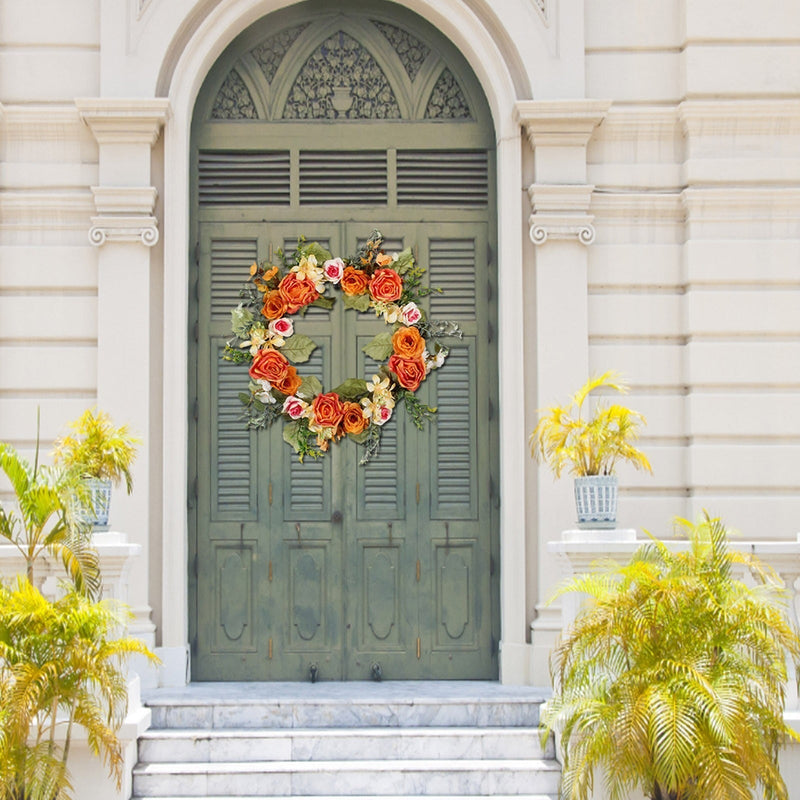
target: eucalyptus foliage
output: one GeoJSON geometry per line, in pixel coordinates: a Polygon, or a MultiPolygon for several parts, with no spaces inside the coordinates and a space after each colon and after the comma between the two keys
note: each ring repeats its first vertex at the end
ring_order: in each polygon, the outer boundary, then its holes
{"type": "Polygon", "coordinates": [[[120,611],[107,601],[94,602],[72,590],[51,604],[30,583],[20,576],[14,589],[0,585],[0,799],[5,800],[70,800],[73,796],[67,763],[75,724],[85,728],[90,749],[103,760],[119,786],[122,777],[123,753],[117,734],[127,712],[127,679],[123,666],[124,658],[135,653],[157,660],[141,641],[131,638],[115,638],[121,624],[120,611]]]}
{"type": "Polygon", "coordinates": [[[726,800],[752,798],[784,800],[789,796],[778,769],[778,750],[785,737],[800,740],[783,722],[787,660],[800,661],[800,639],[786,615],[786,593],[776,575],[752,555],[729,550],[725,525],[707,515],[697,524],[679,520],[689,536],[688,550],[672,553],[666,544],[655,540],[642,546],[626,566],[608,562],[603,570],[574,577],[557,591],[556,597],[572,591],[588,595],[588,604],[554,650],[550,662],[555,694],[542,711],[545,733],[558,732],[564,753],[562,797],[571,800],[586,800],[592,792],[594,769],[602,766],[609,799],[622,800],[637,789],[653,800],[726,800]],[[751,587],[735,575],[736,570],[749,570],[757,583],[751,587]]]}
{"type": "Polygon", "coordinates": [[[570,399],[567,405],[549,407],[540,419],[529,439],[532,455],[538,460],[549,465],[557,479],[565,470],[574,476],[613,475],[618,462],[629,462],[637,469],[652,470],[646,455],[634,446],[640,427],[647,422],[643,415],[622,405],[598,403],[591,415],[585,416],[584,409],[591,393],[599,389],[608,389],[625,394],[628,388],[614,371],[590,378],[570,399]]]}

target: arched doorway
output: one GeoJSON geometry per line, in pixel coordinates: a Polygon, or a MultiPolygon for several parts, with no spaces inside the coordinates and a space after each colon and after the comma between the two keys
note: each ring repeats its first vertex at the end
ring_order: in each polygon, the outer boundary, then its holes
{"type": "MultiPolygon", "coordinates": [[[[497,676],[498,604],[498,466],[494,134],[489,112],[477,82],[457,50],[419,18],[392,5],[340,4],[334,12],[316,1],[268,16],[240,35],[217,61],[198,96],[192,133],[192,232],[195,255],[190,306],[190,632],[193,680],[304,680],[314,663],[322,679],[366,679],[377,662],[386,678],[493,678],[497,676]],[[447,367],[426,381],[427,402],[439,408],[437,423],[420,433],[399,414],[387,427],[380,458],[360,468],[355,447],[339,446],[322,461],[299,464],[277,430],[254,434],[238,418],[238,393],[247,383],[246,370],[219,359],[229,332],[229,316],[250,263],[291,247],[301,234],[339,254],[352,253],[374,227],[385,232],[389,249],[413,246],[433,285],[445,291],[430,298],[430,315],[459,321],[465,337],[453,341],[447,367]]],[[[337,309],[311,312],[303,323],[320,346],[309,366],[328,389],[349,374],[369,375],[373,366],[360,348],[376,332],[374,320],[337,309]]]]}

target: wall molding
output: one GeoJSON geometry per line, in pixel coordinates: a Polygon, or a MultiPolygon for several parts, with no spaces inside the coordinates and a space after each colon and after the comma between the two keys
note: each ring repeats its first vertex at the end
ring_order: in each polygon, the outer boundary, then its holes
{"type": "Polygon", "coordinates": [[[527,188],[532,210],[529,218],[529,236],[534,245],[541,245],[550,240],[576,240],[584,245],[592,244],[595,239],[594,216],[588,212],[594,187],[590,185],[552,184],[533,184],[527,188]]]}

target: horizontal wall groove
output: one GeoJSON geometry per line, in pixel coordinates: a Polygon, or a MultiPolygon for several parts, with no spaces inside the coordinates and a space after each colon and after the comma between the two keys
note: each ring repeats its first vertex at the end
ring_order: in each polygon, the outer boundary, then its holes
{"type": "Polygon", "coordinates": [[[34,403],[40,399],[57,400],[85,400],[96,401],[97,397],[96,388],[92,387],[77,389],[71,389],[45,388],[33,390],[26,388],[10,388],[0,386],[0,399],[13,399],[30,401],[34,403]]]}
{"type": "Polygon", "coordinates": [[[623,294],[628,295],[634,294],[638,295],[683,296],[686,292],[685,288],[681,285],[645,284],[601,284],[591,285],[588,286],[588,292],[589,296],[602,296],[623,294]]]}
{"type": "Polygon", "coordinates": [[[0,287],[0,297],[58,297],[81,298],[97,298],[98,294],[97,289],[82,287],[57,286],[55,287],[0,287]]]}
{"type": "Polygon", "coordinates": [[[795,344],[800,336],[800,330],[775,332],[765,331],[721,331],[714,333],[693,333],[688,336],[687,344],[700,343],[706,344],[713,343],[765,343],[776,344],[780,343],[795,344]]]}
{"type": "Polygon", "coordinates": [[[800,445],[800,435],[756,434],[736,433],[736,435],[724,434],[706,434],[690,436],[688,440],[688,446],[735,446],[749,447],[766,445],[777,446],[793,446],[800,445]]]}
{"type": "Polygon", "coordinates": [[[750,497],[779,497],[796,494],[800,489],[800,484],[795,485],[762,487],[737,486],[719,485],[705,485],[692,487],[689,491],[689,496],[697,498],[704,497],[725,496],[729,495],[736,497],[743,495],[750,497]]]}
{"type": "Polygon", "coordinates": [[[87,43],[48,43],[48,44],[29,42],[12,42],[14,43],[0,45],[0,54],[7,54],[28,53],[33,52],[45,54],[50,53],[57,53],[66,51],[73,52],[100,53],[100,45],[87,43]]]}
{"type": "Polygon", "coordinates": [[[95,338],[54,338],[46,336],[37,337],[29,335],[24,338],[0,338],[0,347],[29,348],[40,348],[43,346],[50,348],[66,348],[68,347],[93,349],[97,347],[99,341],[95,338]]]}
{"type": "Polygon", "coordinates": [[[688,342],[687,337],[679,335],[647,336],[646,335],[638,336],[634,334],[626,335],[616,335],[590,334],[587,341],[591,345],[620,345],[643,346],[662,345],[685,346],[688,342]]]}

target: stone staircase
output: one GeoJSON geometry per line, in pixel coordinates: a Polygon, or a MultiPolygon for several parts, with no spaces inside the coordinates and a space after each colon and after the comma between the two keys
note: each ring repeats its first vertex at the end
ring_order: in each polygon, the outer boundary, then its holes
{"type": "Polygon", "coordinates": [[[139,741],[139,762],[133,774],[134,799],[172,800],[176,798],[248,798],[252,800],[288,796],[310,798],[404,798],[425,796],[427,800],[483,797],[557,800],[560,772],[551,744],[542,750],[537,729],[542,693],[530,687],[508,687],[482,682],[389,682],[385,683],[293,684],[195,684],[180,690],[153,690],[144,698],[152,710],[153,726],[139,741]]]}

